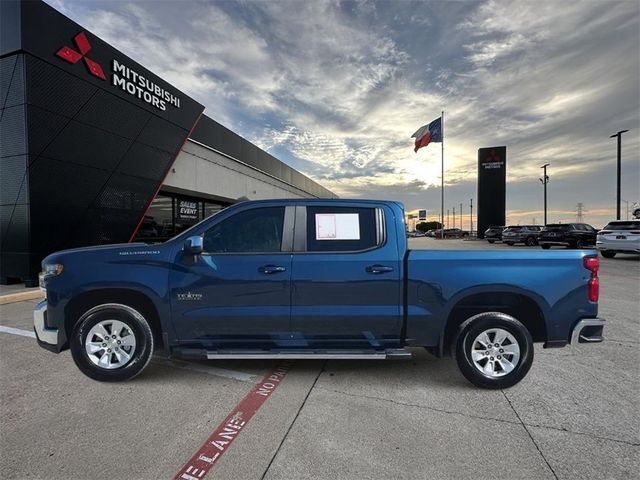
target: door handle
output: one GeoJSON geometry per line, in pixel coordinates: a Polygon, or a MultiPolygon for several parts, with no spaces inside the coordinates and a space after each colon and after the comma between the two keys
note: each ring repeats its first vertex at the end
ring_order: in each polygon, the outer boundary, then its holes
{"type": "Polygon", "coordinates": [[[286,271],[286,268],[282,266],[272,265],[266,265],[258,268],[259,273],[270,274],[277,273],[286,271]]]}
{"type": "Polygon", "coordinates": [[[378,274],[384,273],[391,272],[395,269],[394,268],[389,266],[379,265],[375,265],[369,266],[365,269],[367,273],[378,274]]]}

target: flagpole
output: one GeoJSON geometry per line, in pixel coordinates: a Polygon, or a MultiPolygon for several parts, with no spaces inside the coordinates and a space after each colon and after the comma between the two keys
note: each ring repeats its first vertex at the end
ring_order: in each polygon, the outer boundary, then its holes
{"type": "Polygon", "coordinates": [[[442,225],[441,234],[441,239],[444,239],[444,110],[442,110],[441,115],[441,151],[441,221],[442,225]]]}

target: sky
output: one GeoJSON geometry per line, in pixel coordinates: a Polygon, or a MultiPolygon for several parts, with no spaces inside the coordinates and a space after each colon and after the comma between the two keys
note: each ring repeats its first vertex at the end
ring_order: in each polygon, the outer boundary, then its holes
{"type": "MultiPolygon", "coordinates": [[[[631,131],[623,135],[622,200],[640,203],[640,3],[636,1],[398,1],[256,1],[102,1],[46,0],[51,5],[207,107],[205,113],[344,198],[377,198],[403,201],[407,210],[427,209],[429,219],[435,219],[440,209],[440,144],[431,144],[414,154],[412,133],[444,112],[445,210],[462,207],[467,226],[470,198],[476,205],[477,148],[507,145],[507,224],[543,223],[543,194],[540,165],[549,162],[548,223],[576,221],[577,203],[583,203],[584,220],[599,228],[615,217],[616,179],[616,142],[608,136],[626,128],[631,131]]],[[[622,202],[622,218],[626,218],[626,204],[622,202]]]]}

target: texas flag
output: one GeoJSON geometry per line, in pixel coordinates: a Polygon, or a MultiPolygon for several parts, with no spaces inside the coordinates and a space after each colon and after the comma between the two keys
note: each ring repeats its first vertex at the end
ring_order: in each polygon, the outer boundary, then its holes
{"type": "Polygon", "coordinates": [[[431,142],[442,142],[442,119],[441,116],[427,125],[423,126],[416,131],[410,138],[416,138],[414,152],[417,152],[421,148],[427,146],[431,142]]]}

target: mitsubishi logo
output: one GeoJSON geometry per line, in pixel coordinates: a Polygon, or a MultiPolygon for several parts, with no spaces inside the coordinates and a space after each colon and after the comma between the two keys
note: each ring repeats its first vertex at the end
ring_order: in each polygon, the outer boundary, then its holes
{"type": "Polygon", "coordinates": [[[500,161],[500,157],[499,156],[495,151],[496,150],[491,150],[490,153],[486,159],[487,162],[491,162],[500,161]]]}
{"type": "Polygon", "coordinates": [[[64,46],[56,52],[57,56],[72,64],[76,64],[80,59],[84,59],[84,63],[91,74],[105,81],[106,77],[101,66],[96,62],[88,58],[86,55],[92,48],[84,32],[79,32],[74,38],[74,42],[79,51],[79,52],[68,46],[64,46]]]}

